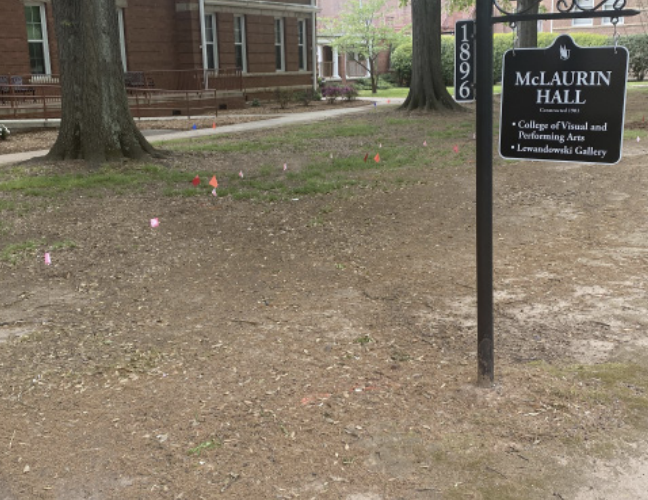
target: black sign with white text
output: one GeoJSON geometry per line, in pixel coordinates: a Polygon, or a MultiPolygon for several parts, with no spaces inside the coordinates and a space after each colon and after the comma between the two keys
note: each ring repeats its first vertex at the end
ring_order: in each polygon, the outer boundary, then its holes
{"type": "Polygon", "coordinates": [[[455,34],[455,61],[454,88],[455,100],[458,102],[469,102],[474,101],[475,97],[474,86],[475,62],[474,21],[470,20],[456,21],[455,34]]]}
{"type": "Polygon", "coordinates": [[[547,49],[521,49],[509,50],[504,54],[500,125],[500,155],[507,159],[525,159],[613,164],[621,159],[629,52],[623,47],[580,48],[569,35],[561,35],[547,49]]]}

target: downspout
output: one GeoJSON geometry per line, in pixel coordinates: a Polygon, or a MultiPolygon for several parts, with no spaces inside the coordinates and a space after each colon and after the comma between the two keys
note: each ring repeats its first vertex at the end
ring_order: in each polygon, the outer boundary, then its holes
{"type": "Polygon", "coordinates": [[[201,43],[201,54],[204,85],[205,90],[209,89],[208,88],[208,76],[206,71],[207,67],[206,35],[205,22],[205,7],[204,0],[199,0],[199,7],[201,43]]]}
{"type": "Polygon", "coordinates": [[[312,61],[313,83],[313,90],[316,91],[318,90],[317,77],[317,47],[316,24],[316,13],[315,9],[316,5],[316,0],[311,0],[311,6],[314,8],[312,12],[312,27],[311,31],[312,41],[311,43],[312,47],[312,61]]]}

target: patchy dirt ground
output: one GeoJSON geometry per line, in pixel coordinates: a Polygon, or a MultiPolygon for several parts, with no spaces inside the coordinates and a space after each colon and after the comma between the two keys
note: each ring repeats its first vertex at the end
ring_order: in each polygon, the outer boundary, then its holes
{"type": "MultiPolygon", "coordinates": [[[[343,499],[348,500],[646,498],[645,458],[637,433],[646,428],[641,366],[647,361],[648,183],[646,142],[626,141],[623,162],[614,166],[498,161],[495,176],[496,387],[476,389],[474,152],[468,131],[459,166],[445,167],[441,158],[430,156],[428,168],[394,174],[383,170],[374,185],[267,204],[223,198],[166,198],[154,187],[141,193],[42,199],[29,210],[3,210],[3,245],[31,240],[44,241],[36,253],[14,265],[1,262],[0,384],[0,499],[343,499]],[[53,254],[51,267],[42,262],[46,248],[53,254]],[[156,229],[148,224],[153,216],[161,221],[156,229]]],[[[210,168],[229,174],[256,168],[248,155],[179,154],[168,162],[185,170],[210,168]]],[[[265,151],[268,162],[302,165],[304,151],[265,151]]],[[[337,155],[356,154],[352,139],[332,138],[324,145],[337,155]]],[[[352,119],[382,123],[398,114],[381,111],[352,119]]],[[[430,118],[429,128],[449,127],[462,117],[430,118]]],[[[415,118],[410,133],[412,144],[421,144],[426,137],[415,118]]],[[[248,133],[247,141],[276,132],[248,133]]],[[[647,106],[640,98],[629,109],[647,106]]]]}
{"type": "MultiPolygon", "coordinates": [[[[225,126],[262,120],[278,115],[293,113],[304,113],[328,109],[335,109],[343,107],[371,106],[371,102],[363,100],[355,100],[353,101],[337,101],[331,104],[325,101],[312,102],[307,106],[297,103],[289,103],[287,107],[282,109],[279,105],[273,102],[265,102],[257,107],[249,106],[243,109],[223,111],[214,117],[188,118],[179,118],[160,120],[135,120],[140,130],[189,130],[195,125],[199,129],[225,126]]],[[[58,135],[58,129],[25,130],[21,129],[13,129],[9,140],[0,140],[0,155],[5,154],[42,150],[51,148],[58,135]]]]}

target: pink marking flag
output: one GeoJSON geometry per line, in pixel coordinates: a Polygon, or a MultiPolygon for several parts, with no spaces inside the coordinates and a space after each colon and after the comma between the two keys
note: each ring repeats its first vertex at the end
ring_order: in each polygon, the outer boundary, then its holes
{"type": "Polygon", "coordinates": [[[427,141],[424,141],[423,146],[427,147],[427,141]]]}
{"type": "Polygon", "coordinates": [[[379,148],[382,148],[382,143],[379,143],[379,148]]]}
{"type": "Polygon", "coordinates": [[[152,228],[155,228],[159,226],[159,220],[158,218],[154,218],[150,220],[150,224],[152,228]]]}
{"type": "Polygon", "coordinates": [[[242,170],[238,172],[240,173],[238,174],[240,178],[244,178],[244,174],[243,174],[242,170]]]}
{"type": "Polygon", "coordinates": [[[198,186],[200,183],[201,182],[199,177],[198,175],[192,180],[192,184],[195,186],[198,186]]]}
{"type": "Polygon", "coordinates": [[[636,142],[640,142],[640,140],[641,140],[639,136],[638,136],[636,140],[638,141],[636,142]]]}
{"type": "Polygon", "coordinates": [[[390,103],[390,99],[388,99],[387,101],[388,105],[390,103]]]}
{"type": "Polygon", "coordinates": [[[47,266],[51,265],[51,258],[50,253],[47,253],[47,251],[44,255],[44,261],[47,266]]]}
{"type": "Polygon", "coordinates": [[[287,163],[284,163],[283,168],[284,173],[287,169],[287,163]]]}
{"type": "Polygon", "coordinates": [[[380,162],[380,158],[379,153],[374,157],[374,161],[378,163],[380,162]]]}
{"type": "Polygon", "coordinates": [[[364,162],[366,162],[368,158],[368,153],[366,153],[364,157],[364,162]]]}
{"type": "Polygon", "coordinates": [[[459,149],[457,145],[454,145],[453,147],[453,151],[454,153],[458,153],[459,151],[459,149]]]}
{"type": "Polygon", "coordinates": [[[215,197],[219,196],[218,195],[215,187],[212,191],[212,195],[215,197]]]}
{"type": "Polygon", "coordinates": [[[218,186],[218,182],[215,176],[213,176],[209,182],[209,186],[210,185],[215,188],[219,187],[218,186]]]}

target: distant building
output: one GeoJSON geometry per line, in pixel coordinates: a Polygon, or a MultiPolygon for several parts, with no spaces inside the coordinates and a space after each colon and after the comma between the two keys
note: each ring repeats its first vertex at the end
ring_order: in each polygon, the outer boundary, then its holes
{"type": "MultiPolygon", "coordinates": [[[[312,0],[117,0],[123,68],[129,73],[192,70],[204,71],[201,84],[208,85],[222,73],[238,70],[240,88],[229,89],[250,97],[266,97],[278,87],[296,90],[314,87],[316,80],[314,58],[314,39],[317,8],[312,0]]],[[[58,75],[59,69],[51,0],[0,0],[0,77],[10,75],[58,75]]]]}

